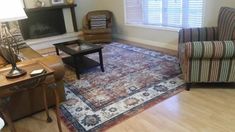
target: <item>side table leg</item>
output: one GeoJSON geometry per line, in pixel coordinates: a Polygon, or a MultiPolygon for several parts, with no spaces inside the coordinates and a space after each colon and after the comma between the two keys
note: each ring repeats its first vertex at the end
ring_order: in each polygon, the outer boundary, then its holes
{"type": "Polygon", "coordinates": [[[100,65],[102,72],[104,72],[103,59],[102,54],[102,50],[99,50],[99,55],[100,65]]]}
{"type": "Polygon", "coordinates": [[[2,111],[2,116],[3,114],[4,118],[9,126],[11,131],[12,132],[16,132],[16,130],[12,121],[10,117],[10,115],[8,111],[4,109],[0,110],[2,111]]]}
{"type": "Polygon", "coordinates": [[[61,123],[59,115],[59,98],[58,93],[56,88],[53,88],[54,93],[56,98],[56,111],[57,123],[59,131],[60,132],[62,132],[61,123]]]}
{"type": "Polygon", "coordinates": [[[12,131],[10,132],[16,132],[16,130],[13,123],[11,119],[11,117],[8,110],[7,109],[8,104],[10,100],[10,97],[3,97],[5,98],[0,98],[0,111],[3,116],[3,117],[8,125],[9,125],[10,130],[12,131]]]}
{"type": "Polygon", "coordinates": [[[49,114],[47,101],[46,90],[45,91],[46,86],[44,86],[42,87],[43,93],[43,95],[44,107],[46,111],[47,118],[47,122],[52,122],[52,120],[49,114]]]}

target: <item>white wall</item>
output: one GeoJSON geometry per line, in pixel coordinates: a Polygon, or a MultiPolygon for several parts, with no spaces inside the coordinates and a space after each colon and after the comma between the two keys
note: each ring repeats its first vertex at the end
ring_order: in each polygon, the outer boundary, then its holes
{"type": "MultiPolygon", "coordinates": [[[[101,5],[102,7],[102,4],[100,4],[99,0],[75,0],[75,3],[77,3],[76,11],[76,15],[77,19],[78,27],[80,30],[82,27],[82,20],[84,16],[85,16],[87,12],[98,9],[101,5]]],[[[105,8],[104,6],[103,8],[105,8]]]]}
{"type": "Polygon", "coordinates": [[[220,7],[224,6],[229,7],[235,8],[235,0],[205,0],[206,7],[205,8],[205,21],[204,25],[207,26],[217,26],[217,23],[218,15],[220,7]]]}
{"type": "MultiPolygon", "coordinates": [[[[145,28],[137,27],[126,26],[124,22],[124,4],[123,0],[92,0],[95,1],[100,1],[96,4],[98,5],[97,9],[106,9],[112,11],[114,15],[115,23],[115,32],[114,32],[118,37],[130,40],[131,41],[138,41],[138,42],[147,44],[152,45],[156,45],[162,47],[167,47],[171,49],[177,49],[178,36],[178,32],[158,29],[149,29],[145,28]]],[[[235,0],[205,0],[205,12],[204,25],[207,26],[216,26],[217,24],[217,18],[220,7],[223,6],[235,7],[235,0]]]]}

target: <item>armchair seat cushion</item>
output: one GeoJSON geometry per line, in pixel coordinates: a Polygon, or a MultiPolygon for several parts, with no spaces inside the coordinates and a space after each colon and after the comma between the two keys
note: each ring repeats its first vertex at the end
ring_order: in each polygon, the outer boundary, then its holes
{"type": "Polygon", "coordinates": [[[83,29],[83,33],[86,34],[91,35],[104,34],[111,34],[112,31],[111,28],[108,28],[104,29],[92,29],[94,30],[90,29],[92,30],[88,29],[83,29]]]}
{"type": "Polygon", "coordinates": [[[235,41],[205,41],[199,42],[201,41],[196,41],[194,42],[189,42],[185,44],[186,57],[190,59],[226,59],[235,58],[235,41]]]}

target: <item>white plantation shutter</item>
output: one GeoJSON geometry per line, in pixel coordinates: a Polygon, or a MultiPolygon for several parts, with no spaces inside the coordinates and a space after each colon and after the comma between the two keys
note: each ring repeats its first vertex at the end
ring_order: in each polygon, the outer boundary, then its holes
{"type": "Polygon", "coordinates": [[[201,27],[202,25],[202,21],[203,13],[202,15],[203,7],[203,0],[125,0],[126,8],[126,23],[129,24],[133,24],[152,25],[170,27],[174,27],[178,28],[185,27],[201,27]]]}
{"type": "Polygon", "coordinates": [[[143,9],[144,13],[143,11],[144,22],[145,24],[154,25],[158,24],[159,26],[162,22],[162,1],[160,0],[143,0],[143,9]]]}
{"type": "Polygon", "coordinates": [[[202,26],[203,8],[202,3],[203,5],[203,0],[188,0],[188,11],[184,12],[187,13],[188,13],[188,22],[187,20],[188,24],[184,26],[189,27],[200,27],[202,26]]]}
{"type": "Polygon", "coordinates": [[[171,27],[181,27],[182,25],[182,0],[164,0],[165,3],[166,1],[166,5],[164,9],[165,13],[165,18],[166,20],[164,24],[163,22],[163,25],[171,27]]]}
{"type": "Polygon", "coordinates": [[[126,22],[132,24],[138,24],[142,23],[143,17],[142,4],[142,0],[125,0],[126,4],[125,2],[126,8],[126,22]]]}

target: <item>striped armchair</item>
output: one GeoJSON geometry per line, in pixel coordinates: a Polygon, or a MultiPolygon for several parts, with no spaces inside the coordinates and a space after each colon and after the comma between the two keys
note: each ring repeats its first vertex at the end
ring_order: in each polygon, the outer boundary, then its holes
{"type": "Polygon", "coordinates": [[[210,83],[221,82],[235,82],[235,9],[230,8],[226,7],[221,7],[219,15],[218,27],[193,28],[185,29],[181,29],[179,32],[179,40],[178,53],[180,64],[183,74],[184,79],[187,85],[186,89],[189,90],[192,83],[205,83],[212,82],[210,83]]]}

